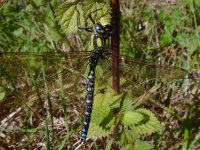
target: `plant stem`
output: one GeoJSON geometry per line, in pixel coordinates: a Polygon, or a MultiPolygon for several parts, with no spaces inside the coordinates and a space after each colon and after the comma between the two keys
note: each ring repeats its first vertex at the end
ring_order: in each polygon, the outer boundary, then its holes
{"type": "Polygon", "coordinates": [[[119,0],[111,0],[111,5],[110,3],[112,10],[112,22],[114,26],[114,32],[111,38],[112,52],[112,68],[113,84],[113,88],[115,91],[115,92],[119,93],[120,88],[119,87],[119,76],[120,78],[119,71],[119,37],[120,39],[119,34],[120,18],[119,0]]]}

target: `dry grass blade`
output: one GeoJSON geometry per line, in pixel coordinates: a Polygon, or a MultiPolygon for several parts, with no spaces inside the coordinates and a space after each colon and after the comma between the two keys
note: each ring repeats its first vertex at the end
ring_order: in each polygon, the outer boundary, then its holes
{"type": "Polygon", "coordinates": [[[157,90],[160,88],[161,84],[160,84],[153,86],[150,90],[146,91],[140,96],[133,101],[133,105],[135,108],[143,104],[149,100],[151,99],[151,97],[155,95],[157,90]]]}

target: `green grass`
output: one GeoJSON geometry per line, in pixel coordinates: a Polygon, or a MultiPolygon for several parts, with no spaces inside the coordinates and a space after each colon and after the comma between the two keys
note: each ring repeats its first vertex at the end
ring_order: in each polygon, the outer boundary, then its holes
{"type": "MultiPolygon", "coordinates": [[[[54,13],[61,1],[57,0],[44,1],[40,0],[27,1],[25,0],[13,0],[11,1],[6,1],[0,5],[0,52],[23,52],[39,53],[46,52],[52,52],[51,55],[44,53],[49,56],[23,56],[19,55],[2,57],[0,53],[1,60],[0,61],[0,107],[3,111],[0,112],[1,129],[3,140],[0,140],[0,148],[24,149],[30,149],[37,148],[38,143],[48,149],[70,149],[77,140],[82,123],[81,120],[83,109],[84,87],[82,83],[84,80],[78,69],[70,70],[67,68],[71,65],[80,63],[81,58],[77,62],[76,58],[71,60],[65,57],[54,55],[54,52],[59,53],[71,50],[81,50],[87,47],[88,41],[87,33],[80,33],[69,35],[65,35],[55,19],[54,13]],[[1,122],[6,120],[6,124],[1,122]]],[[[127,55],[139,60],[159,61],[163,64],[172,65],[186,69],[191,73],[184,77],[198,76],[197,72],[200,67],[199,59],[200,49],[200,16],[199,12],[200,4],[200,0],[179,0],[173,5],[156,2],[138,1],[129,1],[121,0],[121,23],[120,50],[121,54],[127,55]]],[[[126,94],[117,96],[113,99],[108,101],[112,95],[104,94],[104,98],[101,102],[102,94],[98,96],[98,89],[95,103],[95,107],[101,104],[99,102],[112,103],[112,109],[122,107],[119,114],[110,114],[107,119],[111,116],[116,119],[114,124],[121,123],[119,120],[125,116],[132,118],[128,115],[133,113],[138,117],[133,117],[135,120],[142,116],[136,110],[142,106],[150,110],[160,121],[164,128],[163,132],[146,135],[137,134],[128,128],[121,127],[116,138],[109,136],[94,141],[90,140],[82,147],[86,150],[91,143],[95,149],[108,148],[121,147],[121,149],[129,149],[129,147],[150,149],[153,145],[154,149],[181,149],[186,150],[199,148],[199,125],[200,107],[199,94],[199,80],[174,80],[162,85],[162,89],[149,96],[147,91],[139,96],[137,96],[130,86],[126,96],[130,96],[128,100],[119,104],[119,96],[122,100],[126,94]],[[132,112],[135,102],[138,107],[132,112]],[[138,145],[132,145],[133,141],[138,145]]],[[[106,82],[100,83],[107,80],[100,77],[96,85],[100,88],[105,87],[106,82]]],[[[95,108],[96,115],[101,111],[107,113],[108,107],[106,106],[102,109],[95,108]]],[[[104,126],[109,127],[108,120],[104,120],[104,126]]],[[[124,76],[128,78],[132,73],[127,72],[124,76]]],[[[107,74],[99,69],[99,74],[105,74],[106,78],[107,74]]],[[[123,123],[128,124],[133,123],[125,120],[123,123]]],[[[125,83],[126,78],[122,79],[122,83],[125,83]]],[[[84,75],[84,66],[81,71],[84,75]]],[[[94,119],[93,123],[100,121],[94,119]]],[[[98,117],[102,120],[102,115],[98,117]]],[[[107,135],[107,132],[101,132],[107,135]]]]}

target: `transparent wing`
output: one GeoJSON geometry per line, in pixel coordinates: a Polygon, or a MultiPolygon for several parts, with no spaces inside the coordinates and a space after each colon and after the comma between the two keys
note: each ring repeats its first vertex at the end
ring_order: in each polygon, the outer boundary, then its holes
{"type": "MultiPolygon", "coordinates": [[[[7,113],[15,108],[19,108],[24,104],[40,105],[40,108],[45,106],[45,104],[47,101],[48,97],[55,99],[53,100],[61,101],[62,98],[69,99],[69,103],[73,101],[73,97],[77,99],[77,92],[80,96],[80,92],[84,92],[85,87],[84,85],[85,79],[83,75],[87,66],[87,61],[86,56],[90,54],[90,52],[72,52],[65,55],[46,53],[39,54],[31,53],[1,53],[0,58],[0,87],[2,92],[6,93],[4,97],[5,101],[1,101],[1,109],[3,109],[0,115],[3,119],[7,113]]],[[[82,103],[80,99],[78,103],[82,103]]]]}
{"type": "MultiPolygon", "coordinates": [[[[183,85],[184,82],[190,78],[188,78],[189,74],[185,69],[164,65],[162,65],[150,62],[143,62],[137,61],[131,58],[123,56],[120,56],[120,69],[119,67],[120,75],[120,91],[123,92],[127,92],[133,96],[137,97],[145,93],[145,91],[149,91],[152,87],[155,90],[154,86],[156,86],[160,85],[159,89],[160,88],[164,89],[166,92],[166,90],[170,90],[172,84],[183,85]]],[[[100,61],[99,65],[100,69],[99,70],[103,70],[100,73],[99,82],[108,84],[112,87],[112,72],[111,74],[112,69],[111,62],[110,58],[100,61]]],[[[98,69],[97,70],[97,76],[98,74],[98,69]]]]}
{"type": "MultiPolygon", "coordinates": [[[[4,90],[6,95],[3,101],[0,102],[0,119],[2,127],[9,126],[9,116],[13,117],[15,115],[24,108],[23,115],[29,116],[30,120],[41,120],[41,122],[45,120],[46,113],[53,107],[53,112],[52,116],[55,117],[68,113],[69,121],[70,126],[77,127],[75,130],[82,124],[81,121],[84,103],[85,84],[85,80],[87,73],[87,61],[86,57],[92,53],[90,52],[72,52],[60,55],[58,54],[44,53],[36,56],[34,53],[14,53],[0,54],[0,82],[1,94],[4,90]],[[79,126],[74,126],[76,125],[78,117],[80,122],[79,126]],[[52,106],[47,104],[51,102],[52,106]],[[30,111],[26,111],[27,107],[30,111]]],[[[122,56],[120,59],[120,84],[121,92],[125,92],[138,98],[142,94],[147,91],[154,92],[158,89],[155,85],[162,85],[161,89],[170,89],[174,79],[177,81],[182,78],[184,79],[187,72],[181,69],[167,66],[164,66],[152,63],[139,62],[127,57],[122,56]],[[161,84],[169,82],[171,84],[161,84]]],[[[108,57],[100,61],[96,69],[95,95],[94,100],[94,108],[96,107],[99,99],[103,99],[112,89],[112,68],[110,55],[108,57]]],[[[107,99],[105,97],[105,101],[101,101],[109,104],[113,102],[112,96],[107,99]]],[[[144,99],[136,101],[137,105],[142,104],[144,99]]],[[[37,123],[34,123],[35,127],[37,127],[37,123]]]]}
{"type": "Polygon", "coordinates": [[[33,53],[7,53],[1,54],[1,58],[0,62],[1,66],[1,78],[7,78],[16,77],[16,78],[20,77],[24,77],[24,75],[33,73],[32,75],[38,80],[42,79],[38,76],[44,71],[45,74],[52,78],[56,78],[58,76],[57,71],[60,70],[64,70],[60,72],[63,73],[70,74],[67,72],[73,71],[73,68],[75,73],[79,68],[80,70],[79,72],[81,72],[81,69],[84,65],[86,62],[86,56],[90,53],[84,52],[86,53],[77,53],[73,52],[71,53],[66,54],[68,55],[64,55],[49,53],[45,53],[37,55],[33,53]]]}
{"type": "MultiPolygon", "coordinates": [[[[86,75],[87,61],[86,57],[91,54],[91,52],[87,52],[72,52],[63,54],[47,53],[38,54],[32,53],[2,53],[0,56],[1,58],[0,63],[1,73],[0,71],[1,86],[7,91],[17,92],[29,95],[29,93],[34,93],[38,95],[42,95],[42,93],[49,93],[54,92],[52,94],[58,93],[61,91],[58,82],[63,82],[63,90],[65,91],[65,95],[70,96],[79,94],[85,90],[85,81],[86,75]],[[39,94],[37,90],[41,91],[39,94]]],[[[141,95],[145,91],[151,88],[156,83],[171,82],[174,80],[184,79],[188,74],[185,70],[168,66],[159,65],[154,63],[146,62],[142,62],[136,61],[129,57],[121,56],[120,59],[120,85],[121,91],[125,91],[130,93],[133,95],[141,95]]],[[[97,82],[96,86],[106,85],[112,86],[112,72],[111,59],[109,55],[108,57],[100,61],[98,66],[96,70],[97,82]]]]}

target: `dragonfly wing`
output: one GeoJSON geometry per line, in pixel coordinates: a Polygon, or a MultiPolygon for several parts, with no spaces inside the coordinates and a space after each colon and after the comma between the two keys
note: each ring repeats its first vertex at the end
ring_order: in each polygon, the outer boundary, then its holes
{"type": "Polygon", "coordinates": [[[188,74],[188,72],[187,71],[181,68],[179,68],[171,66],[166,65],[162,65],[158,63],[150,62],[139,61],[132,59],[129,57],[121,56],[120,59],[120,64],[121,70],[124,70],[129,72],[130,70],[133,74],[137,74],[139,78],[146,78],[153,79],[160,78],[168,80],[169,79],[182,79],[186,77],[184,76],[188,74]]]}
{"type": "Polygon", "coordinates": [[[160,65],[155,63],[149,62],[142,62],[131,59],[132,58],[122,56],[121,58],[120,56],[120,69],[121,77],[125,78],[126,80],[126,84],[128,84],[132,89],[136,89],[134,90],[132,90],[135,95],[144,93],[142,92],[148,90],[151,88],[156,84],[164,84],[172,82],[176,80],[176,81],[184,79],[188,73],[188,72],[183,69],[165,65],[160,65]]]}
{"type": "MultiPolygon", "coordinates": [[[[185,76],[189,73],[183,69],[164,65],[160,65],[155,63],[149,62],[143,62],[137,61],[131,58],[123,56],[120,56],[119,68],[120,78],[120,87],[121,91],[132,91],[133,96],[134,95],[140,95],[145,91],[151,88],[156,82],[159,83],[170,82],[173,80],[180,80],[185,79],[185,76]]],[[[111,58],[107,59],[105,59],[101,61],[100,61],[99,65],[101,66],[102,73],[100,73],[101,78],[99,76],[101,82],[109,83],[110,86],[112,86],[112,71],[111,58]]]]}
{"type": "MultiPolygon", "coordinates": [[[[29,89],[33,93],[33,88],[41,89],[45,89],[49,85],[48,90],[56,89],[55,85],[58,85],[57,81],[62,79],[64,86],[67,90],[75,91],[75,87],[81,86],[77,84],[78,81],[82,81],[84,77],[85,69],[87,64],[87,60],[86,56],[92,52],[83,52],[85,53],[77,52],[72,52],[62,55],[50,53],[45,53],[37,55],[34,53],[1,53],[0,58],[1,56],[0,65],[0,78],[1,82],[0,83],[2,87],[9,91],[19,91],[19,89],[29,89]]],[[[41,90],[43,94],[46,90],[41,90]]],[[[25,91],[21,91],[21,93],[26,93],[25,91]]],[[[69,93],[71,92],[67,92],[67,94],[69,93]]]]}

